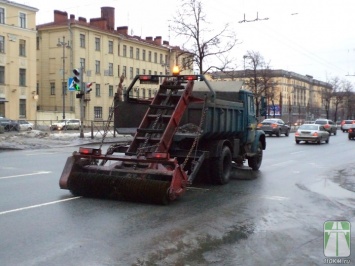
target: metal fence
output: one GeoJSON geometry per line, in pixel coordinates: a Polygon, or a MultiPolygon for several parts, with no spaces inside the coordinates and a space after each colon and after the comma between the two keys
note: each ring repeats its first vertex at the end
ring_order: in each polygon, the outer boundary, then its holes
{"type": "MultiPolygon", "coordinates": [[[[108,120],[95,121],[89,120],[84,120],[83,123],[83,129],[84,133],[90,133],[92,139],[96,137],[103,137],[105,133],[105,130],[107,130],[107,134],[116,137],[116,132],[114,129],[114,122],[112,121],[108,124],[108,120]]],[[[51,127],[52,124],[57,122],[60,120],[26,120],[29,122],[33,124],[32,129],[35,130],[45,131],[51,132],[56,131],[58,130],[53,130],[51,127]]],[[[67,132],[80,132],[80,129],[64,129],[60,131],[67,132]]],[[[21,130],[26,130],[25,128],[21,130]]]]}

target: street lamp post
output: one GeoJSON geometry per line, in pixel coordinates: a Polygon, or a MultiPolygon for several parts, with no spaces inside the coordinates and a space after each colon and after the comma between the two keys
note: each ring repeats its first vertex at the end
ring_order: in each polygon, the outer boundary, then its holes
{"type": "Polygon", "coordinates": [[[63,47],[63,58],[62,56],[63,62],[63,67],[62,80],[63,78],[62,85],[62,89],[63,113],[63,119],[65,119],[65,97],[66,93],[65,82],[65,48],[70,48],[69,41],[66,44],[65,40],[65,36],[64,35],[62,40],[61,42],[59,38],[58,41],[57,46],[59,47],[63,47]]]}

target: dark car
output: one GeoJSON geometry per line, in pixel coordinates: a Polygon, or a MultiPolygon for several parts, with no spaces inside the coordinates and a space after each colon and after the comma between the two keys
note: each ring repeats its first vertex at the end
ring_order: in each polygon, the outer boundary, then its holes
{"type": "Polygon", "coordinates": [[[329,132],[325,129],[323,125],[315,124],[304,124],[299,127],[295,133],[295,140],[296,144],[298,144],[302,141],[306,142],[304,143],[313,142],[319,144],[323,141],[326,143],[329,143],[329,136],[330,136],[329,132]]]}
{"type": "Polygon", "coordinates": [[[316,119],[314,123],[316,124],[323,125],[326,130],[331,134],[336,135],[337,133],[337,127],[336,122],[335,124],[332,120],[328,119],[316,119]]]}
{"type": "Polygon", "coordinates": [[[275,135],[279,137],[282,134],[286,135],[284,136],[289,136],[290,130],[290,126],[285,123],[282,119],[272,118],[274,119],[266,119],[262,121],[262,122],[258,124],[258,128],[262,130],[267,134],[270,136],[273,135],[275,135]]]}
{"type": "Polygon", "coordinates": [[[348,128],[347,132],[348,130],[348,139],[351,140],[355,138],[355,124],[353,125],[349,128],[348,128]]]}
{"type": "Polygon", "coordinates": [[[0,126],[4,127],[5,131],[20,131],[20,127],[19,123],[13,120],[2,117],[0,119],[0,126]]]}

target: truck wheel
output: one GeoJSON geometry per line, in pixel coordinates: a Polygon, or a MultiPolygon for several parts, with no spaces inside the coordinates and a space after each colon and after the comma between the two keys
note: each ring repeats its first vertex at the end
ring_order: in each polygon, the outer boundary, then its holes
{"type": "Polygon", "coordinates": [[[222,185],[228,183],[230,179],[231,170],[232,166],[232,156],[229,147],[225,146],[222,151],[220,157],[212,161],[212,169],[211,169],[213,181],[218,184],[222,185]]]}
{"type": "Polygon", "coordinates": [[[255,156],[248,158],[248,166],[252,168],[254,171],[259,170],[260,166],[261,166],[263,154],[262,143],[259,141],[257,149],[257,152],[255,156]]]}

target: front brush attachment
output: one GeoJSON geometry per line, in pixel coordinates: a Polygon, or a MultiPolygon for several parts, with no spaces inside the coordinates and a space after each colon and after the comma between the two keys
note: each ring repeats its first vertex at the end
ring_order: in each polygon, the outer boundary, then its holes
{"type": "Polygon", "coordinates": [[[111,175],[95,173],[75,172],[71,174],[71,175],[68,181],[68,189],[75,195],[80,195],[85,197],[102,198],[146,203],[161,204],[165,205],[169,203],[169,192],[170,182],[151,179],[148,175],[144,179],[142,178],[132,177],[131,174],[122,175],[111,175]]]}
{"type": "Polygon", "coordinates": [[[167,204],[181,195],[186,191],[187,183],[187,176],[178,164],[177,160],[167,158],[161,159],[145,158],[139,158],[128,156],[121,157],[112,155],[102,155],[98,152],[94,154],[87,155],[79,153],[75,153],[68,158],[59,182],[60,188],[70,190],[74,195],[87,197],[129,201],[158,204],[167,204]],[[103,166],[100,161],[106,162],[103,166]]]}

